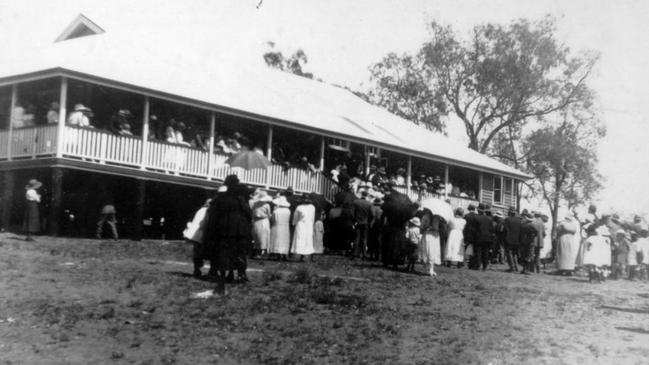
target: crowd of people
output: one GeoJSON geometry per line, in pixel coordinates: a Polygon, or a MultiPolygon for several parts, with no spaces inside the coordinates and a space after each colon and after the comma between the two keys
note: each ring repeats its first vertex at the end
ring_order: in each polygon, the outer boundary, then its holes
{"type": "Polygon", "coordinates": [[[237,280],[246,281],[247,259],[251,257],[280,260],[313,260],[314,255],[324,253],[345,255],[352,260],[379,261],[385,266],[413,272],[418,264],[425,265],[424,274],[436,277],[435,265],[439,265],[485,271],[493,263],[507,264],[509,271],[528,275],[540,272],[548,261],[556,260],[557,274],[570,275],[579,269],[585,270],[592,281],[601,282],[610,276],[616,278],[646,278],[649,261],[649,228],[640,218],[632,225],[622,224],[617,216],[598,217],[593,210],[582,222],[577,217],[567,216],[558,225],[555,239],[551,239],[548,217],[539,212],[517,211],[510,207],[506,218],[500,211],[494,211],[486,204],[469,205],[466,214],[462,208],[455,209],[453,217],[446,218],[413,202],[388,182],[371,189],[344,184],[331,203],[316,193],[298,196],[289,188],[272,196],[262,189],[252,190],[240,183],[235,175],[230,175],[212,198],[198,211],[183,234],[194,246],[194,275],[200,278],[204,259],[212,261],[209,275],[219,278],[220,285],[236,279],[233,272],[237,271],[237,280]]]}

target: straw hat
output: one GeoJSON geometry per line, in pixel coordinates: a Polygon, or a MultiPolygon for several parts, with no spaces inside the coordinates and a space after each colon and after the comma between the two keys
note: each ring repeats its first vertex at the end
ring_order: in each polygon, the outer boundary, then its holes
{"type": "Polygon", "coordinates": [[[418,217],[414,217],[409,220],[409,224],[410,223],[415,226],[419,227],[421,224],[420,219],[418,217]]]}
{"type": "Polygon", "coordinates": [[[596,229],[596,233],[599,235],[605,236],[609,236],[610,235],[610,231],[609,230],[606,226],[602,225],[596,229]]]}
{"type": "Polygon", "coordinates": [[[290,207],[290,203],[288,201],[285,196],[281,195],[281,196],[274,200],[273,201],[274,204],[278,207],[283,207],[288,208],[290,207]]]}
{"type": "Polygon", "coordinates": [[[25,187],[25,189],[37,189],[41,187],[42,185],[43,184],[39,181],[35,179],[31,179],[25,187]]]}

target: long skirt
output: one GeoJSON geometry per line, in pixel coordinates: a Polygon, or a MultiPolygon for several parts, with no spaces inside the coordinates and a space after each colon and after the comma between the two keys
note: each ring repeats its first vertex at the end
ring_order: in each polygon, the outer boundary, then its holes
{"type": "Polygon", "coordinates": [[[422,237],[420,247],[419,260],[425,264],[434,264],[438,265],[441,264],[441,259],[440,238],[438,232],[426,232],[422,237]]]}
{"type": "Polygon", "coordinates": [[[24,218],[23,225],[23,230],[27,233],[36,233],[40,231],[40,224],[38,203],[34,201],[27,201],[24,218]]]}
{"type": "Polygon", "coordinates": [[[269,249],[269,253],[279,254],[286,255],[289,253],[290,245],[290,226],[287,224],[278,224],[271,227],[271,240],[269,249]]]}
{"type": "Polygon", "coordinates": [[[314,235],[313,242],[314,250],[316,254],[320,254],[324,252],[323,240],[324,232],[324,226],[322,221],[320,220],[319,220],[314,223],[314,235]]]}
{"type": "Polygon", "coordinates": [[[460,229],[455,229],[450,232],[447,243],[445,254],[445,260],[453,262],[464,262],[464,246],[463,233],[460,229]]]}
{"type": "Polygon", "coordinates": [[[557,246],[557,262],[559,270],[574,270],[575,268],[577,257],[579,253],[579,244],[574,238],[574,234],[564,234],[560,236],[558,245],[557,246]]]}
{"type": "Polygon", "coordinates": [[[383,240],[381,250],[381,258],[384,265],[401,265],[404,263],[407,240],[405,236],[405,228],[388,225],[384,227],[383,234],[383,240]]]}
{"type": "Polygon", "coordinates": [[[262,250],[268,250],[269,248],[271,232],[269,219],[266,218],[258,220],[253,223],[253,235],[255,242],[255,249],[262,250]]]}

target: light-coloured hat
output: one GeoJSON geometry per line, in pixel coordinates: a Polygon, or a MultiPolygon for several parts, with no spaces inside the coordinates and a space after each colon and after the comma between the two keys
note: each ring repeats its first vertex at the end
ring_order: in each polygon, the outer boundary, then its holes
{"type": "Polygon", "coordinates": [[[228,191],[226,190],[228,190],[226,185],[221,185],[217,190],[217,192],[221,193],[226,192],[228,191]]]}
{"type": "Polygon", "coordinates": [[[610,231],[609,230],[606,226],[602,225],[596,229],[596,233],[599,235],[605,236],[609,236],[610,235],[610,231]]]}
{"type": "Polygon", "coordinates": [[[286,208],[290,207],[290,203],[288,201],[284,195],[281,196],[274,200],[273,201],[274,204],[279,207],[286,207],[286,208]]]}
{"type": "Polygon", "coordinates": [[[414,217],[410,219],[409,222],[410,223],[417,227],[421,225],[420,219],[418,217],[414,217]]]}
{"type": "Polygon", "coordinates": [[[41,187],[42,185],[43,184],[39,181],[35,179],[31,179],[25,187],[25,189],[37,189],[41,187]]]}
{"type": "Polygon", "coordinates": [[[500,211],[496,211],[494,214],[495,217],[504,218],[504,216],[502,212],[500,211]]]}
{"type": "Polygon", "coordinates": [[[74,111],[91,111],[91,109],[87,107],[82,104],[76,104],[74,107],[74,111]]]}

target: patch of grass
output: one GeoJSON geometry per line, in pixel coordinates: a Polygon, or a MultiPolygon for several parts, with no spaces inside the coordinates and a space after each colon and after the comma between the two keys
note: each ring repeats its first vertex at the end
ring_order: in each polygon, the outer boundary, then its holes
{"type": "Polygon", "coordinates": [[[308,268],[304,267],[300,268],[296,272],[291,274],[288,281],[293,283],[304,284],[310,284],[314,275],[308,268]]]}
{"type": "Polygon", "coordinates": [[[264,271],[262,274],[262,280],[264,285],[267,285],[272,282],[275,281],[281,280],[283,276],[281,272],[277,271],[264,271]]]}

